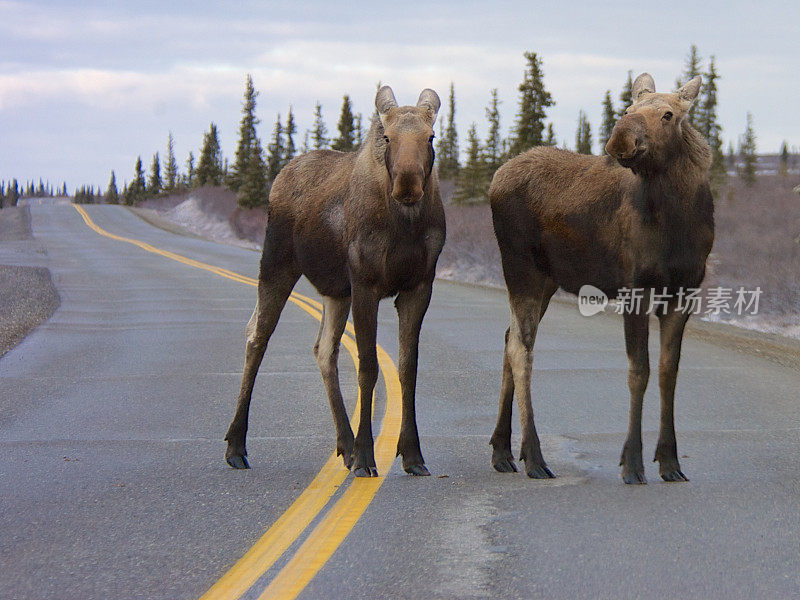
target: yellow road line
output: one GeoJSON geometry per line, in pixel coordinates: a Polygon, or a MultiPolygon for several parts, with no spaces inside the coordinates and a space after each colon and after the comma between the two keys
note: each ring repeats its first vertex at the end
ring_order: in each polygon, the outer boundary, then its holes
{"type": "MultiPolygon", "coordinates": [[[[382,347],[377,346],[378,358],[385,383],[387,400],[380,433],[375,442],[376,465],[381,476],[376,478],[357,478],[314,529],[289,562],[276,576],[260,598],[295,598],[311,580],[345,539],[374,497],[394,460],[400,425],[401,397],[398,374],[392,360],[382,347]]],[[[253,585],[306,529],[327,504],[348,473],[333,453],[311,483],[249,551],[202,596],[200,600],[223,599],[236,600],[253,585]]],[[[83,207],[73,205],[88,226],[100,235],[137,246],[145,250],[193,267],[205,270],[240,283],[256,286],[258,280],[158,248],[144,242],[110,233],[95,224],[83,207]]],[[[293,291],[290,300],[317,320],[321,320],[322,303],[293,291]]],[[[342,341],[358,370],[357,348],[352,338],[344,334],[342,341]]],[[[352,422],[356,429],[361,398],[359,396],[352,422]]],[[[348,321],[346,330],[354,336],[353,325],[348,321]]]]}

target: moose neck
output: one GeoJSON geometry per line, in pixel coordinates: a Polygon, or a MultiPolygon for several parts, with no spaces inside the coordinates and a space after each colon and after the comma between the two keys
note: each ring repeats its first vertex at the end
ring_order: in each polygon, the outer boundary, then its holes
{"type": "Polygon", "coordinates": [[[649,210],[656,210],[665,203],[679,204],[689,209],[696,198],[701,187],[708,185],[708,174],[711,162],[710,147],[698,132],[689,125],[685,124],[679,137],[664,150],[664,155],[656,161],[649,161],[634,170],[640,185],[643,207],[649,210]]]}

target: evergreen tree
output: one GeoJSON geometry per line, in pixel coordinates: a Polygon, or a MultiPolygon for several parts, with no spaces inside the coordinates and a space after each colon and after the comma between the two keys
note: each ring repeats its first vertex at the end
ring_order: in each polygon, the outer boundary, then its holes
{"type": "Polygon", "coordinates": [[[553,147],[557,146],[557,140],[555,135],[553,126],[552,122],[549,122],[547,128],[547,134],[544,141],[544,145],[553,147]]]}
{"type": "Polygon", "coordinates": [[[12,207],[16,206],[18,201],[20,197],[20,186],[17,179],[15,177],[9,185],[9,187],[6,193],[6,196],[8,200],[8,205],[12,207]]]}
{"type": "Polygon", "coordinates": [[[355,132],[355,122],[350,99],[348,95],[344,95],[339,121],[337,127],[339,136],[333,140],[331,148],[335,150],[346,152],[352,151],[356,147],[355,132]]]}
{"type": "Polygon", "coordinates": [[[247,164],[246,170],[242,174],[242,182],[237,193],[237,199],[239,206],[246,208],[253,208],[261,206],[266,207],[268,200],[268,188],[267,167],[263,158],[263,152],[260,140],[256,137],[253,144],[250,159],[247,164]]]}
{"type": "Polygon", "coordinates": [[[329,141],[327,137],[327,129],[325,125],[321,111],[321,105],[318,101],[315,105],[314,114],[314,121],[311,133],[311,137],[314,149],[320,149],[327,148],[329,144],[329,141]]]}
{"type": "Polygon", "coordinates": [[[728,171],[733,171],[736,166],[736,155],[734,149],[733,142],[729,140],[728,151],[727,149],[726,159],[727,167],[728,171]]]}
{"type": "Polygon", "coordinates": [[[356,139],[356,147],[360,148],[363,142],[365,133],[363,127],[363,116],[360,112],[355,116],[356,133],[355,131],[356,139]]]}
{"type": "MultiPolygon", "coordinates": [[[[684,70],[679,78],[676,82],[676,88],[680,88],[686,83],[695,77],[701,74],[701,68],[702,60],[698,53],[696,45],[692,44],[685,60],[684,70]]],[[[693,103],[687,115],[686,120],[696,129],[698,129],[698,103],[693,103]]]]}
{"type": "Polygon", "coordinates": [[[718,122],[717,115],[717,86],[716,82],[719,78],[715,65],[715,58],[712,54],[709,61],[708,71],[703,74],[704,82],[700,99],[696,104],[699,105],[695,116],[697,129],[706,140],[711,148],[712,158],[712,163],[710,171],[710,184],[713,191],[717,193],[725,183],[726,177],[725,157],[723,153],[721,133],[722,129],[718,122]]]}
{"type": "Polygon", "coordinates": [[[620,94],[620,107],[617,113],[618,118],[623,117],[626,113],[627,108],[631,106],[633,102],[632,93],[632,84],[633,86],[632,72],[628,70],[627,79],[620,94]]]}
{"type": "Polygon", "coordinates": [[[786,141],[783,141],[780,152],[780,161],[779,174],[785,177],[788,176],[789,168],[789,163],[790,155],[786,141]]]}
{"type": "Polygon", "coordinates": [[[270,184],[275,180],[283,164],[284,153],[285,151],[283,137],[283,128],[281,122],[280,114],[278,114],[276,120],[271,141],[268,147],[267,154],[267,179],[270,184]]]}
{"type": "Polygon", "coordinates": [[[168,150],[164,173],[164,191],[169,194],[174,192],[177,187],[179,179],[178,167],[174,152],[174,140],[171,132],[169,132],[168,141],[168,150]]]}
{"type": "Polygon", "coordinates": [[[0,182],[0,209],[4,208],[6,196],[5,187],[5,181],[1,181],[3,182],[0,182]]]}
{"type": "Polygon", "coordinates": [[[208,131],[204,136],[203,145],[194,178],[194,185],[197,187],[208,185],[218,186],[222,184],[223,178],[223,160],[216,125],[212,122],[208,131]]]}
{"type": "Polygon", "coordinates": [[[511,146],[511,155],[517,155],[534,146],[541,145],[543,141],[543,132],[545,128],[544,120],[546,116],[546,109],[555,104],[550,94],[545,88],[543,78],[542,63],[534,52],[525,52],[525,57],[528,62],[523,81],[519,86],[520,95],[519,110],[514,130],[514,136],[511,146]]]}
{"type": "Polygon", "coordinates": [[[297,153],[294,140],[294,136],[297,132],[297,126],[293,114],[292,107],[290,106],[284,133],[285,133],[285,144],[283,160],[283,166],[289,162],[297,153]]]}
{"type": "Polygon", "coordinates": [[[237,191],[243,183],[244,175],[248,169],[250,160],[254,151],[254,145],[257,139],[256,125],[261,121],[255,116],[256,99],[259,93],[255,90],[251,74],[247,74],[243,105],[242,106],[242,118],[240,124],[239,139],[232,170],[226,182],[230,190],[237,191]]]}
{"type": "Polygon", "coordinates": [[[61,195],[65,197],[69,195],[68,194],[66,182],[63,182],[63,186],[61,191],[61,195]]]}
{"type": "Polygon", "coordinates": [[[455,123],[455,102],[454,85],[451,81],[448,105],[448,112],[446,118],[440,121],[440,135],[436,145],[437,163],[440,176],[444,179],[452,179],[458,174],[459,166],[459,154],[458,135],[455,123]]]}
{"type": "Polygon", "coordinates": [[[119,204],[119,195],[116,183],[115,173],[112,169],[110,180],[106,191],[105,198],[106,203],[111,204],[119,204]]]}
{"type": "Polygon", "coordinates": [[[615,125],[617,120],[617,114],[614,108],[610,90],[607,90],[602,104],[602,124],[599,133],[600,155],[605,154],[605,147],[612,134],[615,125]]]}
{"type": "Polygon", "coordinates": [[[578,126],[576,136],[576,152],[583,154],[592,155],[591,127],[587,117],[583,110],[579,110],[578,126]]]}
{"type": "Polygon", "coordinates": [[[185,185],[188,187],[192,187],[194,182],[195,172],[195,161],[193,153],[190,150],[187,160],[187,171],[185,177],[185,185]]]}
{"type": "Polygon", "coordinates": [[[147,187],[147,194],[151,197],[156,197],[161,193],[163,186],[161,174],[159,154],[156,152],[153,157],[150,170],[147,187]]]}
{"type": "Polygon", "coordinates": [[[752,115],[749,111],[747,114],[747,124],[745,132],[742,137],[740,145],[740,157],[742,164],[739,171],[739,175],[748,186],[752,186],[756,181],[757,154],[756,153],[756,137],[753,128],[753,122],[752,115]]]}
{"type": "Polygon", "coordinates": [[[457,203],[486,200],[488,187],[485,164],[475,123],[473,122],[468,132],[467,139],[468,144],[467,159],[463,167],[459,168],[453,199],[457,203]]]}
{"type": "Polygon", "coordinates": [[[304,134],[303,143],[300,150],[300,154],[307,154],[310,150],[311,149],[309,145],[309,137],[310,133],[307,129],[304,134]]]}
{"type": "Polygon", "coordinates": [[[124,197],[125,203],[129,205],[137,204],[145,199],[146,191],[146,187],[145,176],[141,158],[139,155],[135,164],[135,170],[134,177],[129,186],[124,197]]]}
{"type": "Polygon", "coordinates": [[[489,106],[485,110],[489,126],[487,137],[484,147],[484,160],[487,180],[490,182],[494,174],[504,161],[504,150],[501,132],[498,91],[495,87],[491,92],[491,98],[489,106]]]}

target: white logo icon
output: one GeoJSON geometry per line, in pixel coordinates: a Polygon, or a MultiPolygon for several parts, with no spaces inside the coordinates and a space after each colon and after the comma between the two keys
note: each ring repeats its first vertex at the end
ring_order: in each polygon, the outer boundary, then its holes
{"type": "Polygon", "coordinates": [[[579,291],[578,298],[578,305],[580,313],[584,316],[592,316],[604,310],[608,304],[608,297],[603,291],[591,285],[582,285],[579,291]]]}

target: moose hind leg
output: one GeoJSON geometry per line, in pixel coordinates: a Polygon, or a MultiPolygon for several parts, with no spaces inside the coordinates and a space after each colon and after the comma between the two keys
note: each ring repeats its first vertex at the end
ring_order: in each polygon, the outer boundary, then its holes
{"type": "Polygon", "coordinates": [[[417,376],[419,339],[422,322],[430,302],[432,290],[431,283],[425,282],[413,290],[400,292],[395,302],[399,319],[399,374],[402,398],[402,409],[401,428],[397,446],[397,454],[402,456],[402,465],[405,472],[419,476],[427,476],[431,474],[425,465],[421,451],[415,412],[415,399],[417,376]]]}
{"type": "Polygon", "coordinates": [[[649,377],[648,334],[648,314],[640,313],[625,314],[624,321],[626,349],[629,362],[628,384],[630,393],[630,405],[628,434],[623,449],[620,462],[622,469],[621,475],[625,484],[646,484],[642,455],[641,423],[643,399],[649,377]]]}
{"type": "Polygon", "coordinates": [[[672,310],[660,317],[660,338],[659,384],[661,396],[661,413],[660,430],[654,460],[659,462],[659,473],[663,480],[669,482],[678,482],[689,481],[682,471],[678,459],[674,422],[674,396],[684,328],[689,316],[683,311],[672,310]]]}
{"type": "Polygon", "coordinates": [[[263,279],[259,279],[257,303],[246,329],[246,344],[245,361],[236,411],[225,438],[228,443],[225,456],[228,464],[235,469],[245,469],[250,467],[247,460],[246,441],[250,403],[256,375],[267,347],[268,342],[276,326],[283,308],[299,276],[270,279],[269,283],[263,279]]]}
{"type": "Polygon", "coordinates": [[[350,468],[352,464],[352,458],[354,439],[341,392],[339,379],[338,362],[340,343],[346,324],[350,308],[350,298],[343,298],[323,297],[323,316],[317,341],[314,347],[314,354],[320,369],[333,416],[337,437],[336,454],[342,456],[345,467],[350,468]]]}
{"type": "Polygon", "coordinates": [[[519,458],[524,461],[526,473],[531,478],[542,479],[555,477],[546,464],[542,455],[540,441],[536,431],[531,399],[531,380],[534,345],[541,313],[542,299],[541,293],[531,294],[510,294],[511,318],[509,337],[506,349],[512,371],[522,430],[522,443],[519,458]]]}
{"type": "Polygon", "coordinates": [[[502,379],[498,415],[496,426],[490,441],[493,449],[492,456],[492,467],[499,472],[517,472],[517,468],[511,448],[511,438],[512,412],[514,392],[514,381],[508,351],[510,329],[506,329],[504,346],[502,379]]]}

